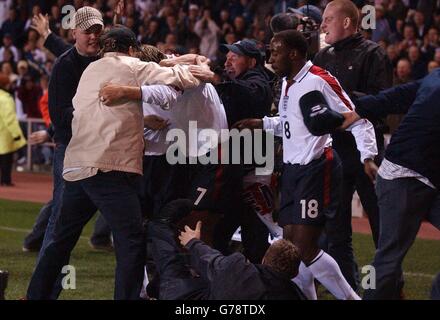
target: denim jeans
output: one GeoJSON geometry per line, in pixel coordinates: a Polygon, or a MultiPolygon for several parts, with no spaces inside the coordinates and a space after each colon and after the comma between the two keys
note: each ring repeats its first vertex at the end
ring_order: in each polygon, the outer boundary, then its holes
{"type": "Polygon", "coordinates": [[[110,237],[111,233],[110,227],[104,218],[102,214],[100,214],[96,220],[92,236],[91,235],[90,242],[94,245],[107,245],[112,242],[110,237]]]}
{"type": "Polygon", "coordinates": [[[105,173],[100,172],[93,177],[73,182],[66,182],[62,202],[62,207],[54,228],[53,239],[42,253],[29,285],[27,295],[28,299],[48,299],[52,298],[53,287],[64,265],[68,264],[71,252],[79,239],[83,228],[98,208],[109,225],[113,234],[116,257],[115,286],[114,299],[139,299],[144,274],[145,252],[145,245],[139,198],[139,185],[141,176],[122,172],[112,171],[105,173]]]}
{"type": "Polygon", "coordinates": [[[379,231],[379,211],[373,183],[369,180],[368,176],[364,173],[362,165],[359,163],[353,164],[343,163],[343,177],[341,185],[341,203],[337,214],[333,219],[329,219],[326,223],[326,231],[321,239],[321,243],[326,242],[321,247],[336,260],[345,278],[352,288],[357,292],[360,282],[358,268],[353,252],[352,241],[352,227],[351,223],[352,215],[352,200],[355,189],[358,192],[361,202],[367,213],[372,231],[373,238],[376,248],[379,231]]]}
{"type": "Polygon", "coordinates": [[[31,232],[27,235],[24,241],[24,247],[32,249],[37,249],[41,248],[44,238],[49,219],[52,213],[52,209],[53,201],[51,200],[41,208],[31,232]]]}
{"type": "MultiPolygon", "coordinates": [[[[35,223],[30,233],[26,237],[24,241],[24,247],[31,249],[39,250],[41,248],[45,235],[49,220],[52,213],[53,200],[51,200],[43,206],[40,210],[35,223]]],[[[110,236],[111,232],[109,227],[102,215],[99,216],[95,224],[95,227],[91,239],[92,244],[97,245],[107,245],[111,241],[110,236]]]]}
{"type": "Polygon", "coordinates": [[[380,216],[380,232],[378,245],[372,265],[375,269],[376,273],[376,289],[366,289],[364,295],[364,299],[370,300],[387,299],[399,299],[402,282],[402,263],[404,258],[414,241],[424,217],[440,230],[440,196],[439,191],[432,188],[414,178],[403,178],[391,180],[387,180],[378,176],[376,187],[380,216]]]}
{"type": "Polygon", "coordinates": [[[53,166],[53,190],[52,207],[52,211],[48,221],[43,241],[37,261],[40,259],[45,249],[52,240],[53,238],[54,227],[60,211],[63,197],[64,181],[62,176],[64,159],[66,147],[67,145],[57,144],[54,151],[53,166]]]}

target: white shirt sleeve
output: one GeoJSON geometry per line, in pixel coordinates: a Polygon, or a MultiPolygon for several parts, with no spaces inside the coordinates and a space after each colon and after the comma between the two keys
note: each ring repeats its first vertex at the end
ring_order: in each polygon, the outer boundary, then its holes
{"type": "Polygon", "coordinates": [[[282,123],[279,116],[273,117],[267,117],[267,116],[263,118],[263,129],[266,130],[273,130],[274,135],[281,137],[282,137],[282,123]]]}
{"type": "Polygon", "coordinates": [[[377,145],[374,128],[371,122],[365,119],[361,119],[356,122],[350,127],[346,131],[351,131],[356,141],[357,148],[360,152],[361,156],[361,162],[364,163],[365,159],[373,159],[378,154],[377,145]]]}
{"type": "MultiPolygon", "coordinates": [[[[378,154],[375,134],[373,125],[367,119],[360,119],[347,129],[347,131],[351,131],[356,141],[357,148],[361,155],[361,162],[364,163],[365,159],[373,159],[378,154]]],[[[333,89],[328,83],[324,83],[322,90],[324,96],[331,109],[341,113],[348,112],[356,108],[348,96],[337,83],[333,89]]]]}
{"type": "Polygon", "coordinates": [[[174,103],[181,94],[182,93],[169,86],[163,85],[145,85],[141,86],[142,94],[142,102],[149,104],[158,105],[163,108],[168,109],[171,104],[174,103]]]}

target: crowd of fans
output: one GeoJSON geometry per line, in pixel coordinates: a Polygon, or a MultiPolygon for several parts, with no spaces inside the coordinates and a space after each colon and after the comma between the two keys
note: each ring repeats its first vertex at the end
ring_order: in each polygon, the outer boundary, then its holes
{"type": "MultiPolygon", "coordinates": [[[[72,1],[63,0],[43,1],[0,0],[0,34],[2,45],[0,49],[0,69],[3,77],[10,80],[2,81],[1,90],[10,92],[14,98],[17,117],[21,122],[23,132],[27,132],[26,119],[42,119],[41,123],[31,127],[32,132],[38,130],[40,126],[50,126],[51,121],[48,110],[48,84],[56,57],[44,47],[48,33],[34,24],[33,17],[46,15],[49,29],[68,43],[75,43],[72,34],[66,27],[73,11],[84,6],[91,6],[99,10],[97,14],[101,20],[100,11],[104,17],[104,28],[109,28],[114,24],[120,22],[135,33],[139,43],[157,47],[161,52],[178,56],[188,53],[201,54],[209,59],[214,70],[225,65],[225,51],[219,50],[221,44],[237,45],[236,41],[251,38],[257,40],[263,53],[272,38],[271,23],[273,17],[279,13],[289,11],[302,21],[297,27],[304,28],[309,14],[313,21],[312,26],[318,26],[322,21],[324,31],[329,28],[327,19],[322,20],[322,11],[329,1],[229,0],[212,1],[206,0],[125,0],[124,13],[118,13],[118,0],[72,1]]],[[[373,1],[354,1],[364,17],[370,19],[368,29],[363,22],[360,27],[364,37],[380,44],[386,52],[393,68],[393,84],[398,85],[422,78],[440,65],[440,0],[417,1],[407,0],[377,0],[373,1]],[[361,10],[370,4],[369,9],[374,8],[373,17],[370,10],[361,10]]],[[[260,50],[246,49],[244,40],[240,45],[245,56],[252,58],[255,68],[261,67],[260,50]]],[[[342,70],[360,69],[355,63],[343,60],[342,70]]],[[[388,118],[388,125],[393,132],[401,117],[388,118]]],[[[262,82],[269,89],[273,89],[274,81],[264,78],[262,82]]],[[[41,157],[45,163],[50,161],[50,155],[40,150],[41,157]]],[[[230,127],[239,119],[230,120],[231,114],[226,111],[230,127]]],[[[348,37],[331,43],[335,48],[348,37]]],[[[14,141],[23,140],[20,136],[12,136],[14,141]]],[[[357,21],[352,26],[355,33],[357,21]]],[[[240,71],[233,68],[228,73],[240,71]]],[[[369,60],[362,60],[361,66],[367,61],[373,63],[369,60]]],[[[327,45],[321,41],[320,48],[327,45]]],[[[321,39],[328,37],[321,33],[321,39]]],[[[241,94],[229,95],[234,98],[241,94]]],[[[12,185],[7,180],[4,185],[12,185]]],[[[56,74],[58,63],[54,68],[56,74]]],[[[226,107],[225,99],[221,97],[226,107]]],[[[211,81],[215,83],[213,75],[211,81]]]]}
{"type": "MultiPolygon", "coordinates": [[[[271,17],[290,8],[298,8],[307,3],[323,9],[328,1],[232,0],[127,0],[122,23],[133,30],[141,43],[157,46],[162,52],[178,54],[189,53],[199,53],[209,58],[215,65],[222,66],[226,56],[218,50],[220,43],[230,44],[245,38],[253,38],[267,45],[272,37],[269,25],[271,17]]],[[[43,47],[44,39],[32,27],[31,18],[39,13],[48,14],[51,31],[62,37],[68,42],[74,42],[70,31],[62,26],[67,18],[72,5],[76,9],[86,5],[99,9],[103,14],[106,27],[112,25],[116,0],[75,1],[61,0],[44,1],[40,0],[6,0],[0,2],[0,34],[1,38],[0,59],[0,71],[9,77],[11,82],[10,92],[15,96],[17,117],[22,123],[22,128],[26,129],[23,121],[27,118],[42,118],[47,126],[50,122],[47,107],[47,85],[55,57],[43,47]]],[[[365,37],[377,42],[385,48],[394,68],[394,85],[400,84],[421,78],[435,68],[440,67],[440,1],[378,0],[374,1],[353,1],[361,8],[367,4],[375,6],[376,20],[376,28],[363,31],[365,37]]],[[[40,161],[49,162],[51,157],[46,152],[40,153],[40,161]]],[[[399,120],[394,118],[388,119],[392,131],[399,120]]],[[[22,151],[19,157],[25,156],[22,151]]]]}

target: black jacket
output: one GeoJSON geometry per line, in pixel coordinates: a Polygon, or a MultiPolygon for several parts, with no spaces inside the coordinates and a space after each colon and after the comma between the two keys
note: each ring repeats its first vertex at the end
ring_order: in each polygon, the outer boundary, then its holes
{"type": "Polygon", "coordinates": [[[49,97],[49,111],[51,120],[53,124],[55,133],[54,138],[55,142],[67,145],[71,139],[72,133],[71,124],[73,116],[73,107],[72,100],[75,94],[82,74],[90,63],[97,60],[97,57],[85,57],[80,55],[74,46],[61,55],[56,61],[53,67],[48,89],[49,97]]]}
{"type": "Polygon", "coordinates": [[[423,79],[386,90],[375,96],[366,96],[359,99],[357,103],[357,112],[363,117],[380,116],[390,114],[396,114],[407,113],[400,125],[393,135],[386,151],[385,158],[392,162],[415,171],[427,178],[436,188],[440,189],[440,75],[440,69],[436,69],[423,79]]]}
{"type": "Polygon", "coordinates": [[[234,253],[228,256],[224,256],[218,251],[210,247],[199,240],[193,239],[185,247],[190,250],[191,265],[208,284],[209,288],[204,299],[215,300],[305,300],[306,298],[298,287],[286,276],[275,271],[264,265],[258,265],[250,263],[241,253],[234,253]]]}
{"type": "Polygon", "coordinates": [[[58,36],[53,33],[49,34],[49,35],[45,41],[44,46],[47,49],[53,54],[57,57],[58,57],[62,54],[73,47],[72,46],[71,44],[65,42],[62,38],[58,36]]]}
{"type": "MultiPolygon", "coordinates": [[[[321,50],[314,58],[314,64],[327,70],[338,79],[342,87],[351,98],[369,94],[375,94],[382,90],[389,88],[392,84],[392,66],[385,52],[377,43],[364,39],[361,34],[356,34],[321,50]]],[[[333,145],[340,155],[343,162],[359,163],[360,156],[357,150],[355,140],[351,133],[347,132],[340,132],[333,135],[334,140],[333,145]]],[[[379,150],[383,147],[382,129],[384,123],[379,119],[370,119],[375,126],[379,150]]]]}
{"type": "Polygon", "coordinates": [[[235,79],[225,81],[215,86],[216,89],[223,103],[225,110],[229,127],[230,127],[237,121],[248,118],[262,118],[270,113],[271,104],[273,100],[271,86],[271,82],[274,76],[260,66],[256,67],[248,70],[235,79]]]}

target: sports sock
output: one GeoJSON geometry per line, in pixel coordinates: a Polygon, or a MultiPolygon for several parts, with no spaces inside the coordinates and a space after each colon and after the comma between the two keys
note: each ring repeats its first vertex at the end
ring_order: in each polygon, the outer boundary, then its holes
{"type": "Polygon", "coordinates": [[[146,264],[144,267],[144,278],[142,287],[140,295],[141,300],[142,299],[147,299],[148,297],[147,291],[147,287],[149,282],[147,268],[146,264]]]}
{"type": "Polygon", "coordinates": [[[307,268],[303,262],[300,263],[298,275],[293,279],[292,280],[294,283],[298,285],[298,286],[307,298],[307,299],[312,300],[317,300],[316,288],[315,287],[314,281],[314,277],[311,271],[307,268]]]}
{"type": "Polygon", "coordinates": [[[334,259],[324,251],[320,250],[318,254],[307,267],[316,279],[334,295],[337,299],[346,300],[360,300],[360,298],[344,278],[338,265],[334,259]]]}

